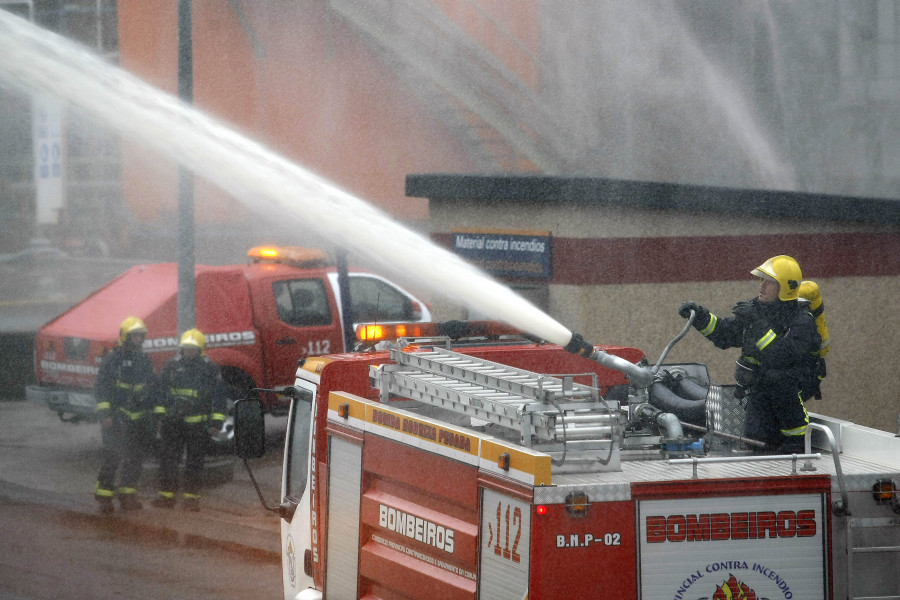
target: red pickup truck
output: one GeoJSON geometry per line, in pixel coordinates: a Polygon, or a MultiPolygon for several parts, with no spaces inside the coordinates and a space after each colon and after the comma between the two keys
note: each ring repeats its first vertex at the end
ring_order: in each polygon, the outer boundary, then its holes
{"type": "MultiPolygon", "coordinates": [[[[253,387],[270,388],[293,384],[299,358],[344,351],[342,308],[338,271],[321,251],[296,247],[258,247],[250,250],[248,265],[196,266],[196,326],[206,335],[208,356],[220,366],[223,378],[232,389],[232,398],[244,397],[253,387]]],[[[93,420],[97,408],[92,390],[102,357],[117,342],[119,325],[127,316],[139,316],[149,329],[144,348],[159,369],[178,349],[177,312],[177,263],[136,265],[40,329],[35,342],[35,385],[26,387],[26,397],[57,412],[63,421],[93,420]]],[[[427,305],[402,288],[378,275],[352,268],[348,270],[350,309],[353,323],[366,322],[429,321],[431,316],[427,305]]],[[[282,407],[271,403],[265,409],[276,414],[282,407]]]]}

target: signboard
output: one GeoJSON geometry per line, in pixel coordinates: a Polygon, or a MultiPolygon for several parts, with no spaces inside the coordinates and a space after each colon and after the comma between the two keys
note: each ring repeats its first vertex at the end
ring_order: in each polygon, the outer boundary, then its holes
{"type": "Polygon", "coordinates": [[[750,598],[782,599],[827,598],[826,585],[824,494],[798,494],[717,498],[692,498],[640,501],[640,571],[642,598],[646,600],[678,600],[750,598]]]}
{"type": "Polygon", "coordinates": [[[38,224],[57,224],[58,214],[64,203],[63,184],[63,163],[62,106],[59,100],[49,96],[37,94],[33,97],[33,137],[34,159],[34,178],[36,190],[36,216],[38,224]]]}
{"type": "Polygon", "coordinates": [[[454,252],[485,271],[497,277],[535,279],[549,279],[552,275],[552,239],[549,232],[478,230],[461,230],[452,232],[452,248],[454,252]]]}

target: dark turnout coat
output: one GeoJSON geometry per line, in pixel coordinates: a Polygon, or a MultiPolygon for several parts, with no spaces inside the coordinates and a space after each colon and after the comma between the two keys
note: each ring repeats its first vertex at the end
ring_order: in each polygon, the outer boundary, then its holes
{"type": "Polygon", "coordinates": [[[742,348],[736,367],[736,379],[748,398],[746,435],[775,447],[784,442],[785,438],[795,440],[805,434],[808,418],[803,401],[811,396],[816,387],[818,354],[821,338],[807,304],[796,300],[764,304],[755,299],[737,304],[732,317],[720,318],[711,313],[705,324],[698,324],[699,331],[719,348],[742,348]]]}

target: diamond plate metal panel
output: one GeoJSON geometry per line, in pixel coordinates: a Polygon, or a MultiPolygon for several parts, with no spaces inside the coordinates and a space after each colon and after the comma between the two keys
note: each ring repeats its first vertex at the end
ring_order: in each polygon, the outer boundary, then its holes
{"type": "MultiPolygon", "coordinates": [[[[734,397],[735,386],[711,386],[707,398],[707,423],[711,430],[737,436],[743,436],[745,416],[744,407],[742,400],[734,397]]],[[[711,450],[719,450],[734,446],[735,442],[713,435],[711,441],[711,450]]]]}

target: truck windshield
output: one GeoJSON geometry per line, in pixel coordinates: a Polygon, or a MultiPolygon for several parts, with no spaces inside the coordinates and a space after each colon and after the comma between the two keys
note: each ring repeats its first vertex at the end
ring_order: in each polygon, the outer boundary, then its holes
{"type": "Polygon", "coordinates": [[[286,456],[288,463],[287,476],[285,484],[285,496],[299,501],[305,491],[308,480],[309,450],[312,402],[313,392],[303,389],[302,393],[309,396],[294,401],[289,424],[287,441],[288,449],[286,456]]]}
{"type": "Polygon", "coordinates": [[[350,288],[351,308],[354,322],[405,321],[411,321],[417,319],[413,314],[413,306],[410,298],[386,282],[370,277],[356,276],[350,278],[350,288]]]}

